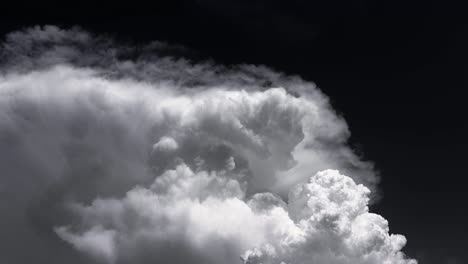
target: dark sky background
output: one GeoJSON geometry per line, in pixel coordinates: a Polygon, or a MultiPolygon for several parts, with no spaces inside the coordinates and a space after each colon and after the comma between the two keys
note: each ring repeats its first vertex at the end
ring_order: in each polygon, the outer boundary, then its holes
{"type": "Polygon", "coordinates": [[[466,164],[468,141],[467,111],[468,59],[468,25],[464,18],[467,8],[440,1],[336,1],[232,1],[200,0],[196,1],[174,1],[170,4],[137,5],[105,5],[70,4],[62,6],[22,6],[4,10],[0,20],[1,34],[33,25],[53,24],[66,27],[77,25],[96,33],[105,32],[125,41],[136,42],[160,40],[183,45],[194,51],[194,59],[209,59],[226,64],[263,64],[284,72],[298,75],[317,84],[331,98],[333,106],[345,117],[351,129],[353,146],[368,159],[374,161],[382,177],[382,200],[371,209],[384,216],[390,223],[391,232],[405,235],[409,241],[404,251],[424,264],[468,263],[468,208],[466,204],[466,164]]]}

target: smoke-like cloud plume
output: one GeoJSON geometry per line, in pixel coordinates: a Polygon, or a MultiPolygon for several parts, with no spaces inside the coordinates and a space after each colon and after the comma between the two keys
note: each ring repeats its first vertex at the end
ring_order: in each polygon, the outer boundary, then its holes
{"type": "Polygon", "coordinates": [[[0,263],[46,262],[51,263],[259,263],[408,264],[417,262],[405,257],[401,250],[407,241],[402,235],[390,235],[387,220],[368,211],[369,195],[379,181],[371,163],[363,160],[347,145],[349,132],[345,121],[333,111],[326,96],[312,84],[296,76],[287,76],[262,66],[245,65],[228,67],[208,62],[196,63],[182,57],[189,52],[185,48],[158,42],[138,47],[120,44],[105,36],[96,36],[77,28],[65,30],[52,26],[30,28],[7,35],[1,48],[0,103],[0,209],[3,216],[0,220],[0,263]]]}

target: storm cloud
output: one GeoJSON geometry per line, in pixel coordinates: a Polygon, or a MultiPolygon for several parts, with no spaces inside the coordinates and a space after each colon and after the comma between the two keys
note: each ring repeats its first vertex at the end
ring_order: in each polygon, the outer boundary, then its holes
{"type": "Polygon", "coordinates": [[[400,252],[407,241],[402,235],[390,235],[387,220],[369,212],[370,195],[379,181],[371,163],[363,160],[346,144],[350,134],[345,121],[332,108],[328,99],[315,85],[296,76],[287,76],[263,66],[243,65],[229,67],[209,62],[194,62],[186,58],[189,52],[183,47],[156,42],[145,45],[120,44],[106,36],[97,36],[77,28],[64,30],[53,26],[31,28],[9,34],[2,43],[0,87],[0,208],[4,217],[0,220],[1,250],[0,263],[42,262],[55,263],[273,263],[416,263],[400,252]]]}

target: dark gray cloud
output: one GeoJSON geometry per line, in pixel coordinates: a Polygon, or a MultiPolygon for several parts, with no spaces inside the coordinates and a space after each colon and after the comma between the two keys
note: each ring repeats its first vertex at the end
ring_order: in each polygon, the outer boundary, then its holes
{"type": "Polygon", "coordinates": [[[9,34],[3,44],[0,84],[1,209],[5,216],[0,223],[2,263],[21,263],[46,259],[50,263],[153,263],[159,261],[209,263],[240,263],[271,263],[414,263],[405,259],[400,250],[406,244],[403,236],[388,234],[388,223],[381,217],[368,212],[369,188],[374,189],[378,180],[371,163],[363,161],[346,145],[349,134],[346,122],[331,109],[327,98],[313,84],[294,76],[286,76],[262,66],[243,65],[231,68],[209,63],[195,63],[180,56],[185,49],[158,42],[146,46],[132,47],[115,43],[111,38],[93,35],[77,28],[66,30],[51,26],[32,28],[9,34]],[[328,168],[339,169],[345,176],[328,168]]]}

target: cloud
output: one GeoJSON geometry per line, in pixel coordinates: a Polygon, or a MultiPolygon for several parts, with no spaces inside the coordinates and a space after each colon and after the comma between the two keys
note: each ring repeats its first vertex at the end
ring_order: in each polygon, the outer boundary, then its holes
{"type": "Polygon", "coordinates": [[[153,151],[158,152],[173,152],[177,150],[178,146],[177,142],[172,138],[170,137],[162,137],[158,142],[153,145],[153,151]]]}
{"type": "Polygon", "coordinates": [[[103,259],[112,264],[115,260],[115,248],[114,241],[116,232],[113,230],[103,230],[102,227],[96,226],[82,234],[78,236],[70,234],[66,227],[60,227],[55,229],[55,230],[59,237],[68,242],[72,244],[77,250],[86,252],[94,257],[98,259],[103,259]]]}
{"type": "MultiPolygon", "coordinates": [[[[245,263],[416,263],[416,261],[407,259],[404,254],[400,251],[406,243],[406,239],[400,235],[389,235],[388,223],[383,217],[369,212],[368,205],[369,189],[362,185],[358,185],[350,178],[341,174],[335,170],[324,170],[311,177],[308,183],[298,185],[289,192],[287,209],[291,221],[295,223],[296,232],[288,230],[280,239],[271,240],[260,246],[247,251],[243,258],[245,263]]],[[[279,222],[278,226],[285,226],[279,222]]]]}
{"type": "Polygon", "coordinates": [[[7,263],[20,263],[47,259],[49,263],[153,263],[161,260],[176,263],[282,263],[413,263],[400,252],[406,241],[403,236],[389,235],[388,224],[382,217],[368,212],[369,195],[379,181],[371,163],[362,160],[347,145],[349,131],[345,121],[333,111],[326,97],[311,83],[294,76],[286,76],[262,66],[243,65],[231,68],[210,63],[194,63],[184,58],[167,44],[159,42],[133,47],[118,44],[108,37],[92,35],[78,28],[66,30],[51,26],[32,28],[9,34],[3,44],[0,83],[0,169],[2,173],[0,179],[1,211],[8,212],[0,221],[1,251],[6,253],[0,260],[7,263]],[[25,248],[31,253],[26,255],[21,253],[25,248]],[[168,58],[168,51],[177,53],[168,58]],[[343,175],[328,168],[338,169],[343,175]],[[22,230],[19,234],[11,230],[22,230]]]}
{"type": "Polygon", "coordinates": [[[112,237],[106,244],[115,245],[114,254],[106,259],[119,259],[124,263],[135,261],[134,256],[146,256],[135,260],[140,263],[148,263],[163,259],[176,263],[184,263],[196,259],[196,263],[239,263],[238,252],[243,252],[242,260],[247,263],[417,263],[406,259],[400,251],[406,242],[405,237],[398,235],[389,235],[387,221],[380,216],[369,212],[367,207],[369,190],[362,185],[356,185],[351,178],[332,170],[321,171],[310,178],[308,183],[296,186],[289,194],[288,204],[270,193],[255,194],[251,199],[244,199],[242,188],[232,175],[220,173],[194,172],[183,164],[159,176],[149,188],[137,187],[131,190],[122,199],[96,199],[90,206],[74,205],[76,214],[81,218],[85,231],[76,233],[69,232],[63,227],[56,229],[59,234],[81,251],[100,256],[107,256],[109,250],[107,246],[81,247],[82,242],[99,236],[112,237]],[[142,253],[138,245],[151,245],[151,252],[142,253]],[[184,257],[173,259],[180,251],[185,252],[184,257]],[[103,226],[107,230],[105,234],[101,234],[103,226]]]}

